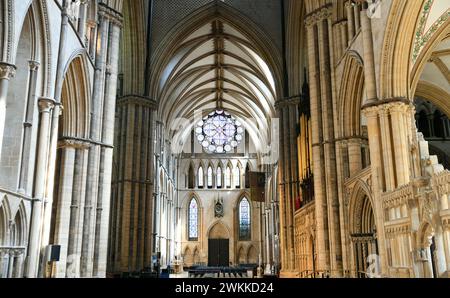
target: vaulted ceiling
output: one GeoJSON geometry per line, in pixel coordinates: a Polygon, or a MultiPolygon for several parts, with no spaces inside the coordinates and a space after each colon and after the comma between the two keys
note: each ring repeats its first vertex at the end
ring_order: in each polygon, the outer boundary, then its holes
{"type": "MultiPolygon", "coordinates": [[[[232,25],[220,19],[216,19],[200,27],[183,40],[179,40],[177,48],[169,62],[165,67],[160,78],[157,97],[160,104],[160,117],[167,125],[172,125],[182,118],[192,120],[199,115],[203,116],[219,108],[229,112],[243,123],[253,139],[263,141],[269,139],[271,120],[275,114],[276,83],[270,67],[264,60],[252,41],[232,25]]],[[[176,138],[175,142],[182,143],[187,139],[192,128],[194,121],[190,121],[190,126],[184,129],[176,138]]]]}

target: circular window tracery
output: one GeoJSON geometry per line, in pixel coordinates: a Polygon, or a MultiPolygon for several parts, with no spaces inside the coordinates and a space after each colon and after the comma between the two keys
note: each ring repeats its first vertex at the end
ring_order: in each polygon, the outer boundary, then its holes
{"type": "Polygon", "coordinates": [[[229,153],[239,145],[243,138],[244,129],[239,121],[229,113],[222,110],[216,110],[205,117],[198,123],[195,130],[198,141],[207,152],[212,153],[229,153]]]}

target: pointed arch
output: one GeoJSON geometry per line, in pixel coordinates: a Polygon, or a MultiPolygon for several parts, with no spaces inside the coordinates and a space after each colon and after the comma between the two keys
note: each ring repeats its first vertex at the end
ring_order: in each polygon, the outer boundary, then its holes
{"type": "Polygon", "coordinates": [[[210,163],[209,163],[207,171],[207,186],[209,189],[213,188],[214,184],[214,169],[212,164],[210,163]]]}
{"type": "MultiPolygon", "coordinates": [[[[265,145],[270,143],[271,135],[270,131],[271,121],[275,114],[275,100],[281,96],[282,80],[281,56],[278,49],[262,30],[239,11],[229,5],[216,1],[201,8],[177,24],[158,47],[152,59],[152,76],[147,79],[151,82],[151,97],[160,99],[158,114],[164,123],[176,123],[177,119],[195,119],[195,110],[202,110],[206,114],[216,109],[217,97],[221,100],[225,109],[242,122],[245,129],[249,131],[257,150],[261,151],[265,145]],[[224,57],[223,67],[219,73],[214,58],[217,54],[224,57]],[[222,40],[224,45],[220,50],[214,45],[217,40],[222,40]],[[250,123],[247,118],[255,119],[257,124],[250,123]]],[[[189,137],[196,121],[190,121],[182,131],[167,131],[175,143],[185,144],[189,137]]]]}
{"type": "Polygon", "coordinates": [[[237,215],[238,223],[237,221],[238,231],[238,235],[239,241],[251,241],[252,235],[251,231],[252,225],[252,206],[250,201],[245,194],[238,200],[237,211],[237,215]]]}
{"type": "Polygon", "coordinates": [[[364,71],[362,59],[357,52],[349,51],[344,59],[344,69],[342,78],[342,82],[340,90],[340,97],[341,104],[339,104],[339,115],[340,137],[345,137],[362,136],[361,122],[361,109],[363,104],[364,92],[364,71]]]}
{"type": "Polygon", "coordinates": [[[233,170],[233,183],[235,188],[240,189],[242,185],[242,166],[240,162],[238,162],[236,166],[233,170]]]}
{"type": "Polygon", "coordinates": [[[61,96],[63,108],[64,108],[61,120],[60,137],[72,137],[88,139],[90,130],[90,121],[89,116],[91,111],[90,102],[90,90],[89,75],[87,65],[86,54],[81,54],[74,57],[68,65],[65,75],[63,85],[61,96]]]}
{"type": "Polygon", "coordinates": [[[198,169],[197,171],[197,175],[198,185],[197,183],[198,188],[204,188],[205,184],[204,178],[205,180],[204,168],[202,164],[200,164],[198,169]]]}
{"type": "Polygon", "coordinates": [[[223,187],[223,171],[222,166],[219,161],[219,163],[216,170],[216,185],[218,189],[224,188],[223,187]]]}
{"type": "Polygon", "coordinates": [[[9,221],[8,212],[8,206],[6,202],[6,195],[1,202],[0,200],[0,246],[2,246],[6,245],[7,239],[6,240],[8,221],[9,221]]]}
{"type": "Polygon", "coordinates": [[[241,246],[238,250],[237,258],[238,264],[246,264],[247,260],[246,252],[243,246],[241,246]]]}
{"type": "Polygon", "coordinates": [[[189,163],[188,174],[188,188],[190,189],[194,189],[195,187],[195,173],[193,161],[189,163]]]}
{"type": "Polygon", "coordinates": [[[248,249],[247,258],[248,265],[249,264],[257,264],[258,262],[258,254],[256,249],[254,245],[250,245],[248,249]]]}
{"type": "Polygon", "coordinates": [[[230,229],[228,227],[223,221],[219,220],[218,220],[210,226],[210,227],[207,234],[209,239],[230,239],[231,237],[230,229]]]}
{"type": "Polygon", "coordinates": [[[188,214],[187,215],[188,220],[187,223],[187,228],[188,234],[187,232],[188,237],[187,237],[189,241],[198,241],[199,237],[199,236],[200,210],[199,204],[197,198],[193,195],[189,201],[189,202],[187,210],[188,214]]]}
{"type": "Polygon", "coordinates": [[[225,172],[225,187],[227,188],[231,188],[232,186],[232,167],[233,169],[231,162],[229,162],[226,167],[225,172]]]}

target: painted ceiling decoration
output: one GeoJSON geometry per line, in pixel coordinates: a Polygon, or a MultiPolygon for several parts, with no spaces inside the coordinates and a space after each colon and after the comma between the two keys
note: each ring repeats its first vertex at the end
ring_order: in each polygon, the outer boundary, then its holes
{"type": "Polygon", "coordinates": [[[180,119],[190,119],[189,126],[177,134],[174,131],[173,141],[180,146],[190,137],[190,133],[204,117],[219,110],[228,113],[240,123],[248,132],[258,150],[269,138],[270,133],[271,121],[275,114],[275,80],[270,68],[258,52],[252,41],[232,25],[221,19],[216,19],[200,27],[180,42],[170,61],[166,66],[159,81],[158,97],[161,104],[161,117],[165,123],[177,124],[180,119]]]}
{"type": "Polygon", "coordinates": [[[450,1],[446,0],[427,0],[424,5],[421,18],[420,18],[416,32],[412,59],[414,64],[421,53],[421,52],[427,43],[433,35],[450,17],[450,1]]]}

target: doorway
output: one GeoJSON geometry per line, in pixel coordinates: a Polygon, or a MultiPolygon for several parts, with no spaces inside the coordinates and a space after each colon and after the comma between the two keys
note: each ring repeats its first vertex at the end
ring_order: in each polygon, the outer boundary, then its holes
{"type": "Polygon", "coordinates": [[[229,239],[209,239],[208,244],[208,266],[211,267],[228,267],[229,265],[229,239]]]}

